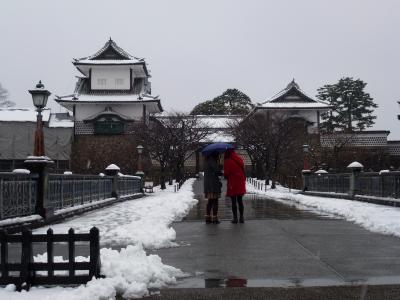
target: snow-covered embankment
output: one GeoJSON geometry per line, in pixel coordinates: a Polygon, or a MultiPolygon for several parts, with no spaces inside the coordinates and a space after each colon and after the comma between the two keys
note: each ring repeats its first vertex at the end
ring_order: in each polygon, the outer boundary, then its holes
{"type": "Polygon", "coordinates": [[[299,194],[299,192],[289,192],[288,189],[279,186],[274,190],[260,191],[250,184],[247,184],[247,191],[265,195],[272,198],[289,201],[310,207],[317,211],[335,215],[357,224],[373,232],[392,235],[400,237],[400,208],[373,204],[351,200],[314,196],[299,194]]]}
{"type": "MultiPolygon", "coordinates": [[[[164,265],[158,255],[147,255],[144,248],[159,248],[173,246],[176,235],[174,229],[170,227],[172,222],[185,216],[188,212],[197,202],[193,197],[192,185],[194,180],[190,178],[182,187],[179,192],[175,193],[171,190],[161,191],[156,191],[154,195],[137,200],[125,202],[72,219],[64,223],[51,226],[56,233],[66,233],[71,226],[78,232],[87,232],[93,225],[100,229],[102,246],[113,245],[123,246],[122,250],[115,250],[105,247],[101,249],[102,274],[107,277],[103,279],[94,279],[85,286],[80,286],[76,288],[68,288],[56,287],[50,288],[34,287],[28,292],[13,292],[14,287],[10,286],[4,289],[0,289],[0,299],[32,300],[41,299],[55,299],[62,300],[83,299],[87,300],[102,299],[114,299],[118,294],[125,298],[135,298],[142,297],[148,294],[149,289],[162,287],[176,282],[176,278],[186,276],[183,272],[171,266],[164,265]]],[[[36,232],[45,232],[48,228],[41,228],[36,232]]],[[[45,256],[38,256],[34,260],[41,260],[45,256]]]]}

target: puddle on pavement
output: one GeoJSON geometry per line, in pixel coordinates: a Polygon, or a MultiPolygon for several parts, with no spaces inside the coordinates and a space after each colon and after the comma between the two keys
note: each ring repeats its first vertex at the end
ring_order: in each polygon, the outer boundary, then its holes
{"type": "Polygon", "coordinates": [[[277,279],[250,279],[234,277],[224,278],[211,278],[189,277],[178,280],[177,284],[169,287],[170,288],[221,288],[244,287],[249,287],[253,288],[260,287],[282,287],[286,288],[295,287],[312,287],[337,286],[346,285],[350,286],[359,285],[398,285],[400,280],[400,276],[380,276],[378,277],[372,277],[360,280],[352,279],[345,281],[333,278],[299,278],[277,279]]]}
{"type": "MultiPolygon", "coordinates": [[[[327,219],[338,219],[335,216],[326,214],[317,213],[310,208],[292,203],[288,201],[278,200],[271,199],[265,196],[257,194],[246,194],[243,199],[244,207],[244,216],[246,220],[257,219],[327,219]]],[[[197,180],[194,185],[195,198],[199,200],[198,204],[195,206],[183,220],[184,221],[188,221],[203,220],[206,213],[207,199],[204,198],[203,189],[203,182],[201,180],[197,180]]],[[[219,208],[218,215],[221,220],[229,220],[232,218],[231,205],[231,201],[229,197],[226,198],[223,196],[219,199],[219,208]]],[[[224,183],[222,196],[223,195],[225,194],[225,181],[224,183]]]]}

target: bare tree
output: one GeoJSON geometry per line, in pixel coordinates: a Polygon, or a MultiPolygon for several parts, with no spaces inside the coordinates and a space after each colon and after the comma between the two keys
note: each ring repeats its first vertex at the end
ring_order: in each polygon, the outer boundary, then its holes
{"type": "Polygon", "coordinates": [[[138,136],[150,157],[158,162],[160,166],[161,180],[161,187],[165,189],[165,182],[167,175],[173,174],[177,180],[183,179],[183,173],[184,163],[199,146],[200,142],[208,135],[208,131],[204,127],[196,116],[190,116],[180,113],[174,113],[167,116],[152,118],[148,125],[143,123],[138,132],[138,136]]]}
{"type": "Polygon", "coordinates": [[[9,94],[7,90],[0,84],[0,108],[6,108],[15,106],[15,103],[9,100],[8,101],[9,94]]]}
{"type": "Polygon", "coordinates": [[[335,171],[339,171],[340,167],[340,163],[343,153],[351,149],[356,139],[355,133],[346,133],[342,131],[335,131],[331,133],[325,133],[321,135],[321,152],[325,159],[333,163],[333,167],[335,171]]]}
{"type": "Polygon", "coordinates": [[[241,145],[248,153],[254,163],[262,166],[266,181],[272,180],[272,188],[275,188],[275,183],[278,173],[284,169],[288,172],[296,173],[301,168],[301,164],[302,150],[301,145],[305,142],[307,131],[307,123],[304,119],[292,118],[285,114],[272,114],[261,112],[249,116],[241,122],[231,126],[232,132],[236,139],[237,143],[241,145]]]}

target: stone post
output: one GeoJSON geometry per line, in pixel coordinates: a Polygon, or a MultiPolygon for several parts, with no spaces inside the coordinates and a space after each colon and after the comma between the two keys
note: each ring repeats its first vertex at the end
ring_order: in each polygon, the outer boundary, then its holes
{"type": "Polygon", "coordinates": [[[302,175],[303,185],[303,189],[301,190],[306,191],[308,191],[308,180],[307,180],[309,176],[311,173],[311,171],[309,170],[302,170],[302,175]]]}
{"type": "Polygon", "coordinates": [[[353,162],[346,167],[351,170],[350,180],[349,191],[348,193],[351,198],[353,198],[356,194],[358,190],[358,185],[359,187],[358,180],[359,174],[360,174],[363,168],[363,166],[361,163],[357,162],[353,162]]]}
{"type": "Polygon", "coordinates": [[[105,168],[105,174],[109,176],[113,176],[112,183],[112,197],[119,198],[119,190],[118,173],[120,172],[120,168],[116,165],[115,164],[111,164],[105,168]]]}
{"type": "Polygon", "coordinates": [[[30,170],[31,174],[37,174],[38,176],[37,186],[36,193],[35,214],[39,214],[41,216],[45,219],[50,217],[54,215],[54,207],[48,206],[47,201],[48,178],[49,170],[49,166],[55,163],[49,158],[45,156],[28,156],[24,163],[27,169],[30,170]]]}

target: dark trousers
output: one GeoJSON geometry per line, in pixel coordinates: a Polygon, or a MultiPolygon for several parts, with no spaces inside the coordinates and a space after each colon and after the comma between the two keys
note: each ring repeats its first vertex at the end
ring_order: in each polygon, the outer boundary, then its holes
{"type": "Polygon", "coordinates": [[[233,218],[236,219],[237,219],[237,206],[239,207],[239,211],[240,217],[243,217],[244,209],[242,197],[244,197],[241,195],[236,195],[238,196],[233,196],[231,197],[232,207],[233,218]]]}
{"type": "Polygon", "coordinates": [[[218,212],[218,198],[216,199],[208,199],[206,210],[206,213],[209,217],[211,214],[211,210],[213,216],[217,216],[218,212]]]}

